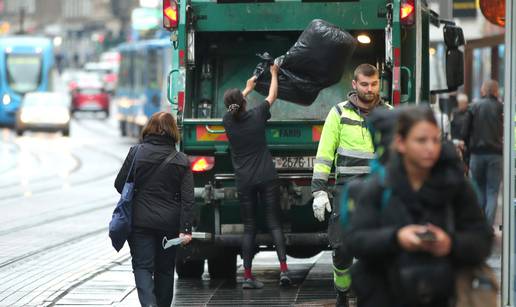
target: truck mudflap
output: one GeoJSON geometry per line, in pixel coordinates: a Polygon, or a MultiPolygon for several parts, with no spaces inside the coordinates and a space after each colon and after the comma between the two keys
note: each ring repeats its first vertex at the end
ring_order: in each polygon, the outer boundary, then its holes
{"type": "MultiPolygon", "coordinates": [[[[328,240],[327,233],[284,233],[286,247],[287,246],[328,246],[328,240]]],[[[197,241],[213,244],[217,246],[232,247],[240,247],[243,239],[243,234],[230,234],[214,235],[210,233],[200,232],[194,232],[192,235],[193,239],[197,241]]],[[[271,236],[268,234],[256,234],[256,245],[271,245],[273,244],[271,236]]]]}

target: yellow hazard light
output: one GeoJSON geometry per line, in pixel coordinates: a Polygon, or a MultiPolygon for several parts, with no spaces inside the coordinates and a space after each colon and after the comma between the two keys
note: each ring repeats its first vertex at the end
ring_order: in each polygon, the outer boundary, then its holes
{"type": "Polygon", "coordinates": [[[178,26],[178,6],[176,1],[174,0],[163,0],[163,26],[165,29],[170,31],[176,29],[178,26]]]}
{"type": "Polygon", "coordinates": [[[177,12],[173,9],[170,7],[169,7],[165,9],[165,14],[169,19],[173,20],[177,20],[177,12]]]}

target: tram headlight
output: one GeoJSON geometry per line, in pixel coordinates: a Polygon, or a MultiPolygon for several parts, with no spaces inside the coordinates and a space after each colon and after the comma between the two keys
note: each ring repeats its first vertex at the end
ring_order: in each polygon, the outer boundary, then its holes
{"type": "Polygon", "coordinates": [[[2,100],[3,105],[8,105],[10,104],[12,100],[9,94],[4,94],[2,100]]]}

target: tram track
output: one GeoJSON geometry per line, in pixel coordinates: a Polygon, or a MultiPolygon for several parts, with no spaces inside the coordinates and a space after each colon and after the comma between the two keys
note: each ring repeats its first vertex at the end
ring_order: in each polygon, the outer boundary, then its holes
{"type": "MultiPolygon", "coordinates": [[[[23,156],[29,164],[24,165],[36,171],[25,177],[34,176],[32,180],[24,178],[11,168],[12,177],[7,177],[0,187],[2,191],[0,197],[1,209],[17,206],[19,198],[22,205],[11,218],[5,218],[4,228],[0,228],[0,247],[8,247],[0,256],[0,279],[3,286],[0,289],[0,305],[6,304],[10,306],[43,305],[54,305],[76,287],[129,259],[127,252],[117,254],[109,247],[107,233],[107,223],[111,210],[115,205],[116,199],[111,180],[116,174],[124,158],[121,153],[129,149],[129,145],[109,131],[108,123],[95,123],[84,120],[76,121],[77,135],[75,139],[58,141],[59,146],[64,146],[64,152],[59,149],[42,150],[41,157],[38,157],[38,146],[54,146],[52,142],[46,143],[36,138],[34,144],[29,142],[23,156]],[[61,168],[67,172],[66,176],[59,175],[61,168]],[[51,204],[47,208],[38,206],[39,201],[42,205],[51,204]],[[30,191],[30,196],[25,196],[24,191],[30,191]],[[51,171],[56,171],[55,175],[47,174],[51,171]]],[[[9,146],[19,146],[16,139],[10,140],[4,139],[4,143],[11,141],[9,146]]],[[[20,157],[18,151],[11,154],[15,157],[20,157]]],[[[13,162],[14,167],[21,165],[13,162]]]]}
{"type": "MultiPolygon", "coordinates": [[[[93,177],[82,180],[77,180],[73,182],[66,183],[71,187],[77,187],[102,180],[110,177],[116,174],[116,171],[110,171],[93,177]]],[[[105,150],[99,149],[91,145],[84,145],[83,148],[86,148],[92,151],[111,158],[120,164],[123,162],[123,158],[122,158],[105,150]]],[[[50,187],[34,190],[31,193],[32,196],[57,190],[61,190],[63,184],[64,183],[60,182],[55,185],[50,187]]],[[[58,175],[43,177],[36,180],[30,182],[34,185],[50,180],[56,180],[60,181],[63,179],[58,175]]],[[[15,193],[13,194],[0,196],[0,201],[12,200],[18,198],[25,197],[25,193],[15,193]]],[[[75,173],[81,168],[83,163],[80,158],[76,157],[77,161],[77,167],[73,168],[73,173],[75,173]]],[[[20,183],[14,183],[8,185],[0,186],[0,188],[16,187],[20,183]]]]}
{"type": "MultiPolygon", "coordinates": [[[[56,222],[61,221],[68,218],[75,217],[85,214],[104,209],[110,207],[114,208],[114,204],[115,200],[109,202],[106,197],[96,201],[104,200],[106,202],[101,205],[93,207],[87,208],[87,209],[75,212],[71,212],[66,214],[59,215],[52,218],[32,223],[23,224],[13,227],[5,229],[0,230],[0,237],[12,234],[21,231],[49,224],[56,222]]],[[[68,209],[73,207],[66,207],[64,208],[59,208],[58,210],[68,209]]],[[[81,204],[73,206],[77,206],[81,207],[81,204]]]]}

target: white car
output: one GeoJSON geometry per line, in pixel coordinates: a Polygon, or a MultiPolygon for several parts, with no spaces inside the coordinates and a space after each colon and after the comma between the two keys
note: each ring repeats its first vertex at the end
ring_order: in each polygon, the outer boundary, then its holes
{"type": "Polygon", "coordinates": [[[64,93],[56,92],[33,92],[25,95],[20,108],[17,113],[16,125],[15,127],[17,135],[21,136],[26,130],[37,131],[47,131],[52,132],[57,131],[61,131],[64,136],[69,136],[70,130],[70,97],[64,93]]]}

